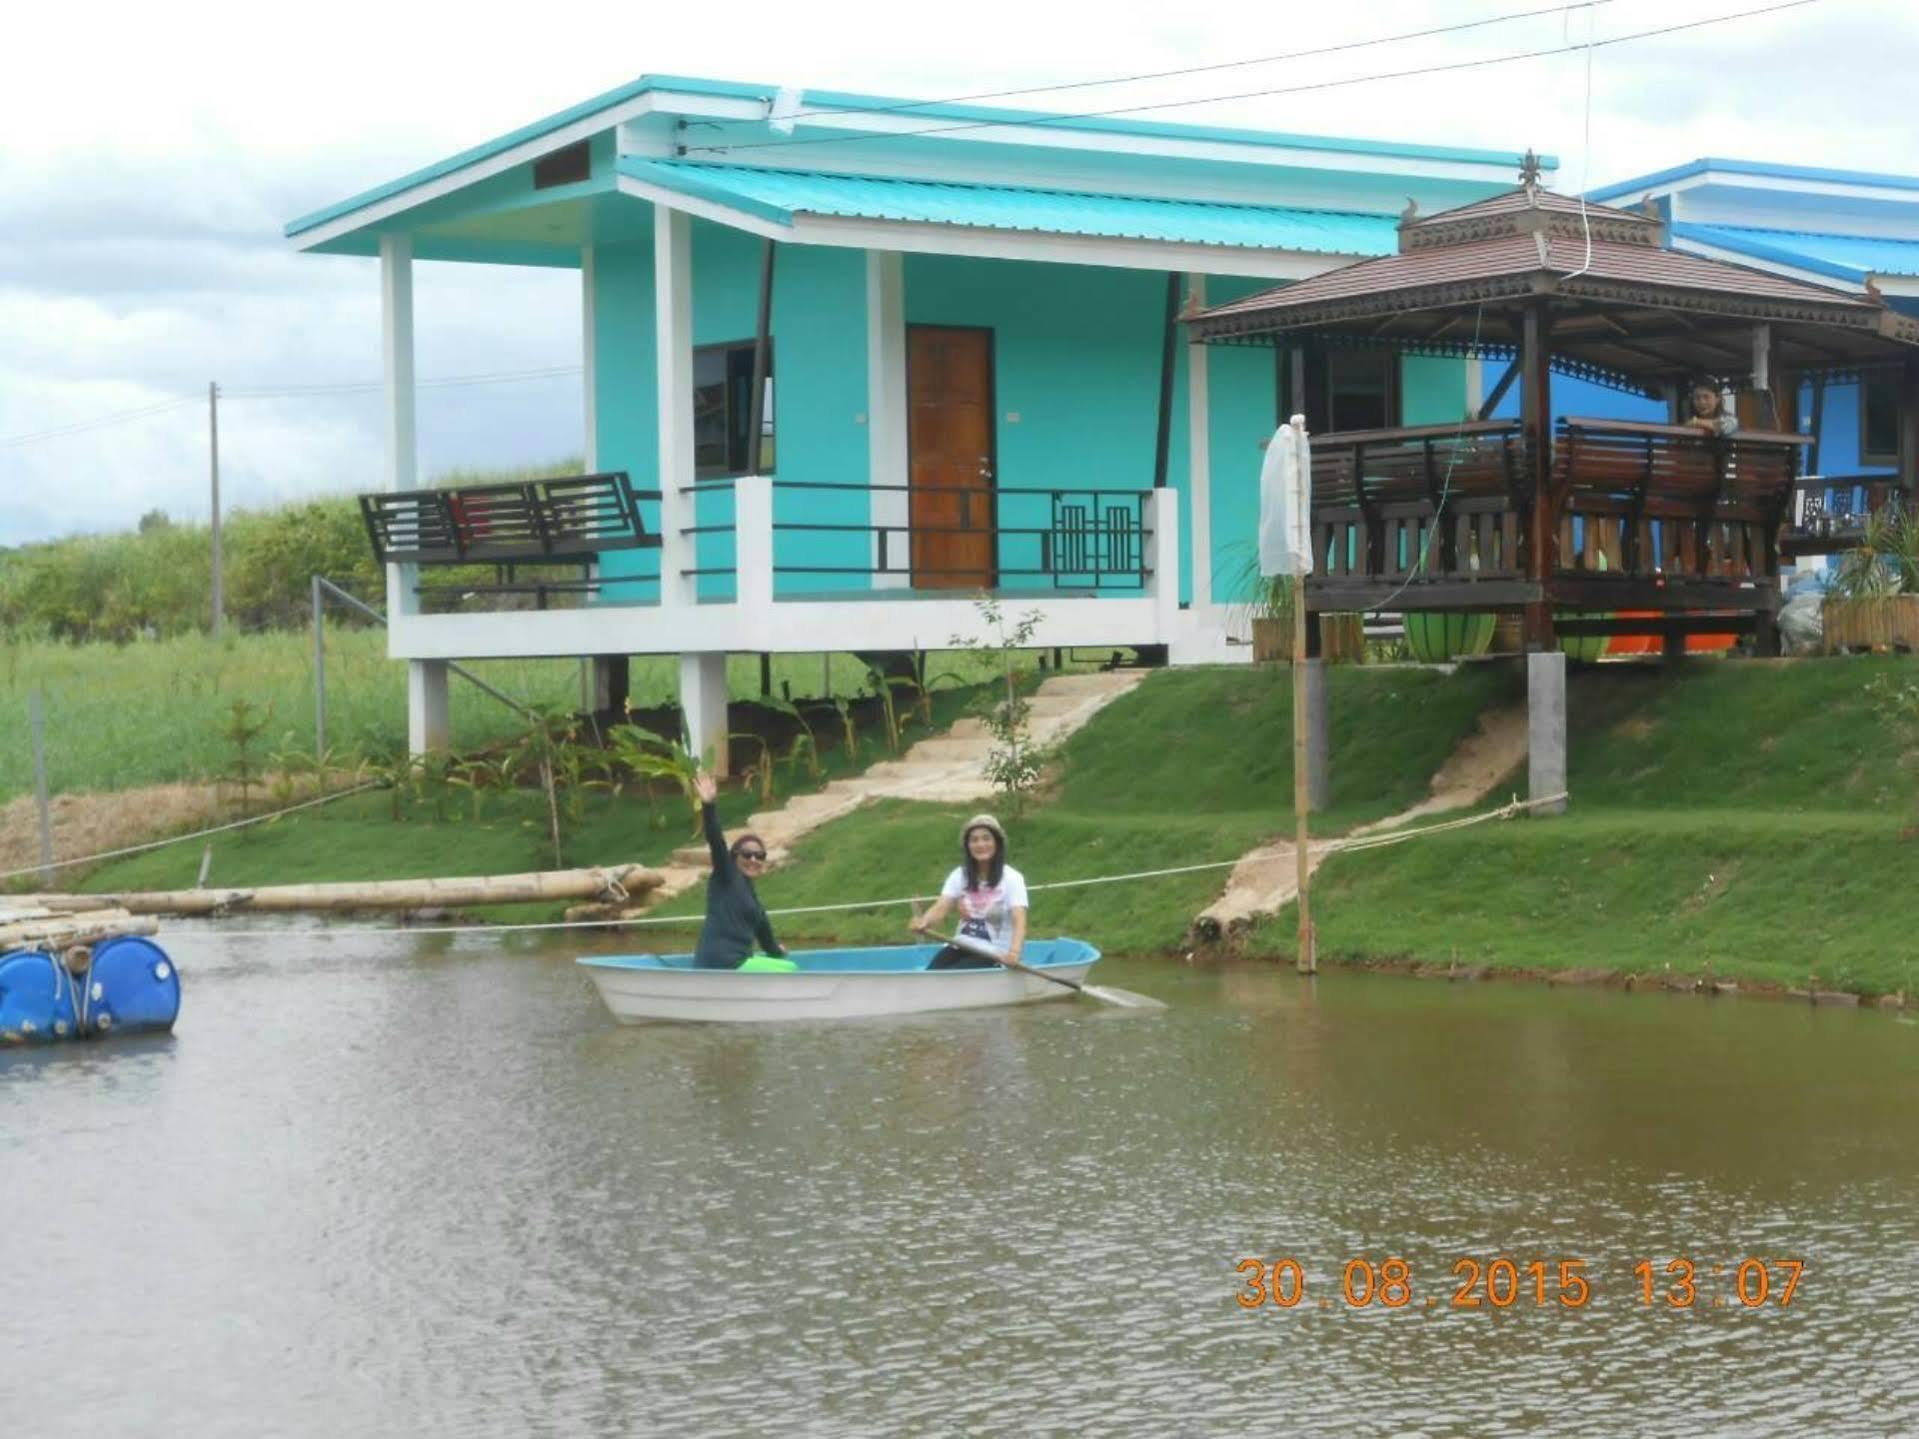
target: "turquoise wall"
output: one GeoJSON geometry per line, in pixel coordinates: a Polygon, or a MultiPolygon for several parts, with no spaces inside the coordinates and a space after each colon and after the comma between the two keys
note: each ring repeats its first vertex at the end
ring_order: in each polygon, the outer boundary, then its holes
{"type": "MultiPolygon", "coordinates": [[[[1268,346],[1210,346],[1208,353],[1209,486],[1211,518],[1212,601],[1230,605],[1245,601],[1257,580],[1258,483],[1266,446],[1279,422],[1278,351],[1268,346]]],[[[1269,281],[1209,276],[1206,293],[1208,304],[1220,304],[1272,287],[1269,281]]]]}
{"type": "MultiPolygon", "coordinates": [[[[654,276],[652,247],[648,245],[596,250],[593,318],[596,374],[594,391],[598,468],[627,471],[637,489],[657,488],[657,381],[654,363],[654,276]]],[[[642,577],[645,583],[610,584],[602,593],[602,602],[623,603],[658,599],[659,550],[630,550],[603,553],[600,566],[603,579],[642,577]]],[[[641,507],[648,527],[657,534],[660,506],[648,503],[641,507]]]]}
{"type": "MultiPolygon", "coordinates": [[[[1150,490],[1153,485],[1165,310],[1165,273],[909,254],[904,261],[906,323],[982,327],[993,330],[1000,523],[1003,528],[1039,530],[1051,524],[1050,489],[1150,490]]],[[[1002,535],[999,554],[1006,589],[1052,588],[1041,575],[1038,535],[1002,535]]],[[[1184,345],[1178,346],[1168,483],[1185,489],[1188,469],[1184,345]]]]}

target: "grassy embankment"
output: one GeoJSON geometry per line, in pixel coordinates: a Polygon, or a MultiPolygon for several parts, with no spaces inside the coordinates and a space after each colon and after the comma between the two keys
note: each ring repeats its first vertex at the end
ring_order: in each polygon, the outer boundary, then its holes
{"type": "MultiPolygon", "coordinates": [[[[1330,861],[1317,880],[1315,911],[1324,963],[1482,963],[1503,970],[1709,975],[1754,984],[1885,994],[1915,990],[1912,883],[1919,852],[1919,773],[1912,741],[1873,706],[1866,687],[1877,674],[1911,675],[1909,660],[1830,660],[1776,665],[1698,662],[1677,673],[1618,666],[1576,676],[1571,697],[1571,813],[1562,818],[1483,826],[1330,861]]],[[[1013,830],[1014,859],[1033,882],[1142,871],[1227,857],[1290,826],[1289,696],[1284,676],[1256,671],[1157,674],[1068,744],[1056,792],[1013,830]]],[[[1450,677],[1411,671],[1334,670],[1334,806],[1314,827],[1327,832],[1410,804],[1481,705],[1506,695],[1507,676],[1475,666],[1450,677]]],[[[790,868],[764,881],[769,907],[927,892],[954,861],[962,809],[893,804],[857,814],[812,836],[790,868]]],[[[1036,931],[1086,934],[1115,952],[1181,948],[1188,921],[1222,886],[1214,872],[1036,895],[1036,931]]],[[[781,930],[797,939],[895,935],[904,914],[880,915],[787,919],[781,930]]],[[[1291,961],[1291,910],[1245,937],[1245,950],[1291,961]]]]}

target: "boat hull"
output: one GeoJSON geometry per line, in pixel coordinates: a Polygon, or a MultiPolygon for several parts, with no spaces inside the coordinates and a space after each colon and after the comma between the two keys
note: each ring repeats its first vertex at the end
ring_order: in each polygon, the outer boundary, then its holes
{"type": "MultiPolygon", "coordinates": [[[[578,962],[592,979],[610,1013],[623,1024],[663,1021],[748,1023],[857,1018],[1003,1006],[1071,996],[1071,989],[1036,976],[1002,968],[928,970],[925,966],[940,947],[925,945],[873,950],[801,951],[790,956],[802,967],[790,973],[692,968],[689,956],[645,956],[581,957],[578,962]]],[[[1097,950],[1076,940],[1054,940],[1028,945],[1026,959],[1032,968],[1079,983],[1099,956],[1097,950]]]]}

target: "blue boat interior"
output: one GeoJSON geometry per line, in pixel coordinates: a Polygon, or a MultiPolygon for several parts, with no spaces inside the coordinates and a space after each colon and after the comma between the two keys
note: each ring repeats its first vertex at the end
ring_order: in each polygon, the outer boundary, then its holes
{"type": "MultiPolygon", "coordinates": [[[[788,951],[788,957],[796,963],[800,974],[882,974],[935,973],[926,968],[943,946],[937,944],[788,951]]],[[[1063,938],[1028,941],[1021,956],[1024,967],[1043,970],[1090,964],[1099,960],[1099,950],[1082,940],[1063,938]]],[[[577,961],[582,966],[610,969],[660,971],[694,970],[692,954],[639,954],[612,956],[581,956],[577,961]]],[[[942,970],[941,974],[988,972],[984,970],[942,970]]]]}

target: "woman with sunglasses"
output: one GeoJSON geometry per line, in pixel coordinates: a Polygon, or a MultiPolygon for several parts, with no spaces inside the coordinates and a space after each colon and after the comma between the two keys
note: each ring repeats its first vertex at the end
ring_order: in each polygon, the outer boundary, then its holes
{"type": "MultiPolygon", "coordinates": [[[[711,854],[712,870],[708,885],[705,918],[693,957],[696,968],[739,969],[749,958],[756,961],[784,956],[753,884],[765,871],[769,854],[763,839],[752,833],[743,834],[728,847],[716,810],[717,783],[709,773],[701,770],[694,785],[702,806],[702,826],[711,854]]],[[[796,966],[785,962],[757,964],[753,967],[788,969],[796,966]]]]}

